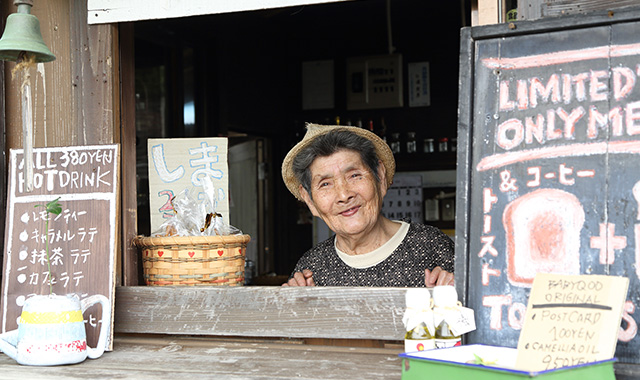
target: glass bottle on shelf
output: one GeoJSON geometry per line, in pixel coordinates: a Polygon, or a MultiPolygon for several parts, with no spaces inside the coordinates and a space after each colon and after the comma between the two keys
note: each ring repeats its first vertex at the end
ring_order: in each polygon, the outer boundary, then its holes
{"type": "Polygon", "coordinates": [[[439,145],[438,151],[441,152],[448,152],[449,150],[449,143],[448,138],[444,137],[439,139],[439,145]]]}
{"type": "Polygon", "coordinates": [[[427,138],[423,140],[423,153],[433,153],[435,150],[435,143],[433,138],[427,138]]]}
{"type": "Polygon", "coordinates": [[[392,151],[392,153],[396,154],[400,153],[400,134],[396,132],[392,133],[391,134],[390,147],[392,151]]]}
{"type": "Polygon", "coordinates": [[[407,132],[406,151],[408,153],[416,153],[417,149],[416,145],[416,133],[414,132],[407,132]]]}
{"type": "Polygon", "coordinates": [[[387,128],[384,117],[381,117],[380,124],[380,128],[379,135],[383,141],[387,142],[386,134],[387,128]]]}

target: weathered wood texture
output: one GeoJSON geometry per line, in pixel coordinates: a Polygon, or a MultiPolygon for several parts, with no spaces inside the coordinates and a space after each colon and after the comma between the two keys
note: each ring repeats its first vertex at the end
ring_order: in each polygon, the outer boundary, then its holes
{"type": "Polygon", "coordinates": [[[636,0],[543,0],[518,1],[518,19],[523,20],[533,20],[545,17],[552,17],[565,15],[580,14],[595,11],[607,11],[640,6],[640,1],[636,0]]]}
{"type": "MultiPolygon", "coordinates": [[[[32,82],[34,119],[34,147],[104,144],[116,143],[114,135],[114,81],[113,42],[113,25],[87,25],[86,1],[64,0],[36,1],[31,13],[38,17],[44,41],[56,56],[56,61],[36,65],[32,72],[32,82]]],[[[18,77],[12,81],[11,70],[15,67],[15,63],[7,63],[5,72],[6,98],[7,148],[22,148],[20,103],[20,82],[18,77]]],[[[2,3],[3,18],[17,10],[12,1],[6,1],[2,3]]]]}
{"type": "MultiPolygon", "coordinates": [[[[7,153],[5,139],[6,130],[5,115],[5,93],[4,64],[0,64],[0,173],[3,173],[0,176],[0,210],[6,210],[6,188],[7,179],[6,175],[7,171],[7,153]]],[[[0,239],[0,262],[2,262],[4,247],[4,239],[0,239]]],[[[5,231],[5,218],[0,216],[0,231],[5,231]]],[[[4,31],[5,21],[3,17],[0,21],[0,26],[4,31]]],[[[5,1],[0,1],[0,7],[7,2],[5,1]]]]}
{"type": "Polygon", "coordinates": [[[123,22],[172,18],[245,11],[303,5],[337,2],[346,0],[260,0],[226,1],[194,0],[186,2],[178,2],[170,0],[88,0],[88,20],[90,24],[123,22]]]}
{"type": "Polygon", "coordinates": [[[135,112],[135,80],[134,39],[134,23],[120,23],[118,27],[119,54],[120,96],[119,102],[121,147],[122,157],[121,183],[123,191],[121,193],[121,219],[123,235],[121,252],[122,274],[119,278],[119,285],[130,286],[136,286],[140,284],[139,250],[131,243],[137,234],[137,192],[132,190],[137,189],[136,176],[136,141],[135,112]]]}
{"type": "Polygon", "coordinates": [[[405,288],[339,288],[315,287],[311,288],[251,287],[225,288],[205,287],[118,287],[116,292],[115,333],[175,334],[260,337],[317,338],[402,340],[404,335],[402,317],[405,307],[405,288]]]}
{"type": "Polygon", "coordinates": [[[245,342],[216,340],[176,339],[143,339],[132,337],[117,337],[114,352],[106,352],[101,358],[94,360],[88,359],[77,365],[51,367],[21,366],[5,355],[0,354],[0,376],[4,379],[180,379],[186,378],[209,379],[262,379],[266,380],[302,378],[309,379],[401,379],[401,362],[398,349],[345,348],[284,343],[245,342]]]}

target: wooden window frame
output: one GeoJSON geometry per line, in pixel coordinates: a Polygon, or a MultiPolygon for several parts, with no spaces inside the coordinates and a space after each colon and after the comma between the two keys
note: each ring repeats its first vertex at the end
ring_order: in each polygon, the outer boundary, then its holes
{"type": "Polygon", "coordinates": [[[160,287],[142,286],[141,269],[138,249],[130,243],[137,233],[136,160],[134,31],[132,23],[120,23],[118,29],[120,89],[119,93],[121,160],[122,164],[121,177],[121,274],[116,292],[116,308],[114,332],[129,334],[164,334],[278,338],[312,338],[357,340],[398,341],[403,339],[404,329],[402,318],[406,288],[370,288],[324,287],[302,288],[262,287],[160,287]]]}
{"type": "Polygon", "coordinates": [[[168,0],[138,0],[134,1],[112,0],[87,0],[88,15],[87,19],[89,24],[114,23],[120,23],[145,20],[174,18],[214,14],[248,11],[264,9],[289,7],[349,1],[350,0],[246,0],[239,2],[231,0],[227,1],[193,0],[186,2],[179,2],[168,0]]]}

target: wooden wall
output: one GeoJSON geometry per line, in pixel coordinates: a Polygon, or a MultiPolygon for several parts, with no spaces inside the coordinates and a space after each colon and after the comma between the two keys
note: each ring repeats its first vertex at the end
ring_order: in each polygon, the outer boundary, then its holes
{"type": "MultiPolygon", "coordinates": [[[[31,70],[33,103],[33,146],[40,147],[108,144],[120,143],[119,58],[117,47],[117,25],[87,25],[87,2],[78,0],[48,0],[35,2],[30,12],[38,18],[44,41],[56,57],[56,61],[39,64],[31,70]]],[[[19,76],[13,79],[11,72],[16,63],[6,62],[0,71],[4,79],[4,117],[0,113],[0,125],[5,133],[0,140],[7,158],[9,149],[23,147],[19,76]]],[[[0,6],[1,16],[4,23],[8,15],[17,11],[12,1],[1,1],[0,6]]],[[[3,155],[2,201],[5,201],[6,172],[3,155]]]]}
{"type": "MultiPolygon", "coordinates": [[[[117,109],[117,68],[114,51],[115,27],[111,25],[87,25],[86,1],[62,0],[35,1],[31,13],[39,19],[44,42],[56,56],[55,61],[38,65],[37,70],[32,71],[32,81],[34,120],[34,147],[76,145],[107,144],[119,141],[115,126],[119,119],[117,109]]],[[[11,70],[15,67],[15,63],[5,63],[6,115],[6,148],[22,148],[22,142],[19,89],[19,81],[11,79],[11,70]]],[[[2,6],[2,19],[17,11],[12,1],[3,1],[2,6]]]]}
{"type": "Polygon", "coordinates": [[[631,7],[636,7],[640,6],[640,1],[636,0],[528,0],[518,2],[518,20],[533,20],[541,18],[563,16],[577,14],[584,14],[589,12],[606,10],[613,11],[631,7]]]}

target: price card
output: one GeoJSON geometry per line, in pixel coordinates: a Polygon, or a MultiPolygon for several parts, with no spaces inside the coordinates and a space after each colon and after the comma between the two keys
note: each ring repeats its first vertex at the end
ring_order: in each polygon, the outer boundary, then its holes
{"type": "Polygon", "coordinates": [[[627,295],[629,280],[624,277],[597,275],[558,275],[539,272],[535,277],[530,295],[523,328],[519,340],[516,368],[524,370],[540,371],[584,364],[596,361],[610,359],[614,356],[624,303],[627,295]]]}
{"type": "Polygon", "coordinates": [[[474,313],[473,309],[468,308],[464,307],[459,307],[458,311],[453,319],[447,321],[453,334],[457,336],[460,336],[476,329],[474,313]]]}

